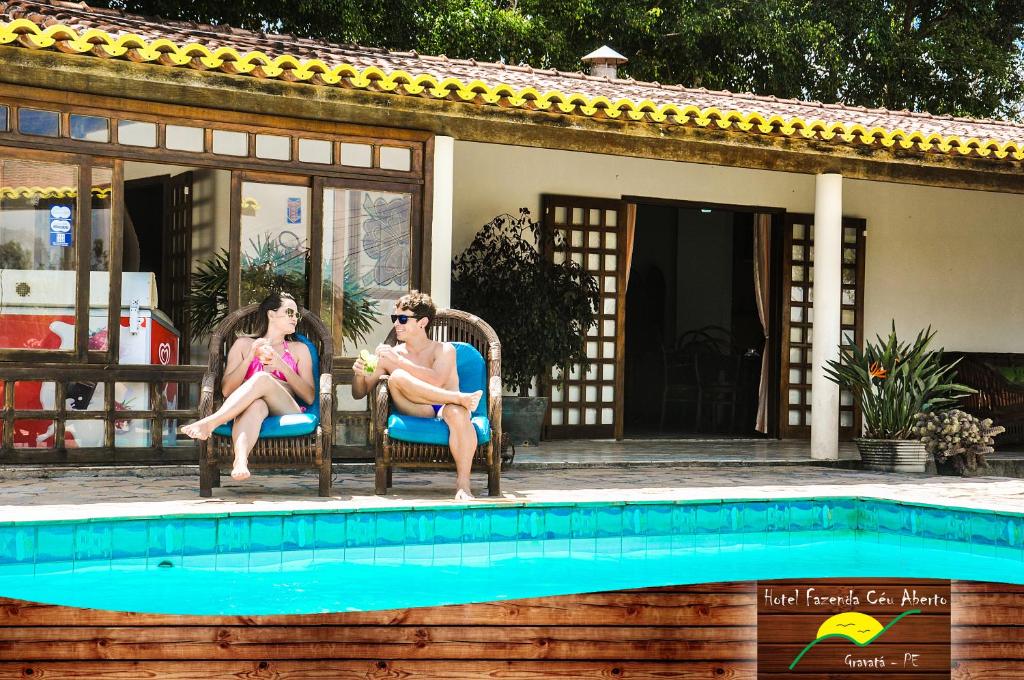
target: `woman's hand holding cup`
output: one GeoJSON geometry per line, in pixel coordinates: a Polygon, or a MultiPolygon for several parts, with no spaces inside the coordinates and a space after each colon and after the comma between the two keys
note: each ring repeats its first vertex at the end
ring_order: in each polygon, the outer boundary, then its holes
{"type": "Polygon", "coordinates": [[[266,340],[261,338],[254,342],[253,348],[254,354],[264,366],[270,364],[273,360],[276,353],[271,344],[266,340]]]}

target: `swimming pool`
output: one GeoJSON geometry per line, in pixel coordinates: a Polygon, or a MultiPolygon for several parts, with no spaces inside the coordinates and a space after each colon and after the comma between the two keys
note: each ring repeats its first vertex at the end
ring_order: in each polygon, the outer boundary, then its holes
{"type": "Polygon", "coordinates": [[[54,604],[114,610],[176,614],[292,614],[401,608],[720,581],[826,577],[925,577],[1024,583],[1024,515],[902,503],[856,497],[771,500],[550,504],[486,504],[407,509],[190,515],[0,525],[0,596],[54,604]]]}

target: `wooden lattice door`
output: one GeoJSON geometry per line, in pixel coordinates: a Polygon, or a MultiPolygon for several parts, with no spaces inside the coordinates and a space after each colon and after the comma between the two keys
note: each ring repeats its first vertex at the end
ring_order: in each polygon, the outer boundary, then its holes
{"type": "Polygon", "coordinates": [[[546,381],[545,392],[549,399],[549,409],[545,421],[545,437],[550,438],[608,438],[621,435],[624,338],[624,261],[626,210],[625,203],[619,200],[550,195],[543,197],[543,226],[560,234],[567,246],[566,252],[550,254],[557,262],[568,256],[596,277],[600,293],[597,326],[587,333],[586,350],[591,363],[585,372],[575,365],[563,373],[553,370],[546,381]]]}
{"type": "Polygon", "coordinates": [[[179,348],[179,364],[189,364],[190,329],[188,303],[192,253],[192,203],[193,175],[190,171],[168,178],[164,191],[164,202],[165,206],[163,255],[165,260],[163,272],[164,281],[162,287],[169,299],[161,302],[161,307],[167,310],[174,326],[180,331],[179,348]]]}
{"type": "MultiPolygon", "coordinates": [[[[780,437],[785,438],[809,438],[811,419],[811,337],[813,309],[813,244],[814,232],[813,215],[787,213],[783,247],[782,320],[780,403],[780,437]]],[[[841,340],[844,345],[863,345],[863,295],[865,234],[866,222],[862,219],[842,218],[842,245],[841,340]]],[[[840,437],[847,440],[859,433],[861,416],[850,392],[843,389],[840,393],[840,437]]]]}

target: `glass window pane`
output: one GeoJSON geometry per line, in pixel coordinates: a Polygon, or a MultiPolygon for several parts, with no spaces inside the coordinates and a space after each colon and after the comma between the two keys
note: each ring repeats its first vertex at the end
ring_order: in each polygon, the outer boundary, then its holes
{"type": "Polygon", "coordinates": [[[310,139],[299,139],[299,158],[300,162],[327,164],[332,163],[332,145],[331,141],[310,139]]]}
{"type": "Polygon", "coordinates": [[[78,170],[76,166],[16,159],[0,160],[0,348],[63,350],[74,350],[76,282],[76,237],[78,170]]]}
{"type": "Polygon", "coordinates": [[[326,189],[324,193],[323,282],[322,312],[324,320],[333,330],[337,351],[344,356],[353,356],[362,348],[372,348],[385,339],[392,326],[388,317],[396,300],[410,288],[410,238],[412,198],[410,194],[350,189],[326,189]]]}
{"type": "Polygon", "coordinates": [[[213,152],[216,154],[239,156],[244,156],[248,155],[248,134],[241,132],[215,130],[212,135],[213,139],[213,152]]]}
{"type": "Polygon", "coordinates": [[[110,141],[110,136],[109,123],[108,119],[100,117],[71,114],[69,119],[70,125],[70,135],[72,139],[100,142],[105,143],[110,141]]]}
{"type": "Polygon", "coordinates": [[[242,187],[241,246],[241,304],[261,302],[271,290],[283,290],[292,294],[300,306],[308,306],[307,300],[310,189],[298,186],[244,182],[242,187]]]}
{"type": "Polygon", "coordinates": [[[111,168],[96,167],[92,169],[91,206],[92,234],[90,253],[90,308],[88,349],[105,351],[108,347],[108,329],[107,318],[109,283],[109,260],[112,178],[111,168]]]}
{"type": "Polygon", "coordinates": [[[387,147],[381,147],[380,152],[380,166],[382,169],[402,171],[409,171],[411,168],[411,150],[407,148],[387,147]]]}
{"type": "Polygon", "coordinates": [[[157,142],[157,129],[155,123],[124,120],[118,122],[118,142],[125,145],[147,147],[155,147],[157,142]]]}
{"type": "Polygon", "coordinates": [[[0,131],[7,131],[9,128],[9,110],[7,106],[0,106],[0,131]]]}
{"type": "Polygon", "coordinates": [[[174,125],[166,125],[166,149],[195,152],[202,152],[204,149],[204,128],[174,125]]]}
{"type": "Polygon", "coordinates": [[[256,136],[256,156],[263,159],[282,160],[290,160],[291,152],[291,142],[290,137],[258,134],[256,136]]]}
{"type": "Polygon", "coordinates": [[[54,137],[59,136],[59,116],[58,112],[25,108],[19,109],[19,130],[22,134],[46,136],[50,136],[54,137]]]}
{"type": "Polygon", "coordinates": [[[357,167],[372,167],[372,146],[367,144],[341,143],[341,165],[357,167]]]}

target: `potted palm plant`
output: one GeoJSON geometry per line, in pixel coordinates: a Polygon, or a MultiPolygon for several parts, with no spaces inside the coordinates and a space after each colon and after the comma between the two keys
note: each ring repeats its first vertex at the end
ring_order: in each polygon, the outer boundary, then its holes
{"type": "Polygon", "coordinates": [[[502,425],[514,443],[538,443],[547,407],[547,397],[527,397],[533,380],[549,375],[553,366],[563,371],[572,365],[589,366],[585,348],[586,332],[596,324],[599,293],[596,279],[580,265],[567,257],[554,259],[553,254],[566,249],[562,239],[531,219],[529,210],[523,207],[517,216],[506,214],[498,216],[482,227],[466,250],[453,259],[451,306],[480,316],[494,328],[502,344],[502,378],[506,389],[519,397],[503,396],[502,425]]]}
{"type": "MultiPolygon", "coordinates": [[[[309,251],[301,241],[287,247],[267,234],[251,240],[241,256],[241,289],[245,297],[243,304],[260,301],[273,290],[289,292],[302,306],[307,306],[309,251]]],[[[227,290],[229,271],[228,251],[223,249],[218,253],[199,263],[192,274],[189,301],[190,329],[195,338],[207,337],[228,311],[227,290]]],[[[359,285],[356,277],[346,265],[343,278],[343,304],[342,331],[344,338],[356,344],[363,342],[380,314],[376,301],[370,298],[367,290],[359,285]]],[[[324,295],[329,296],[333,292],[325,286],[324,295]]]]}
{"type": "Polygon", "coordinates": [[[925,446],[916,432],[920,414],[927,414],[973,392],[971,388],[952,382],[951,377],[956,363],[942,365],[942,349],[930,350],[929,346],[936,333],[929,328],[919,332],[912,343],[899,341],[893,321],[892,330],[886,339],[876,335],[877,342],[866,342],[863,352],[855,346],[841,346],[839,359],[827,362],[826,373],[830,380],[851,391],[862,412],[864,421],[864,436],[855,440],[865,468],[879,471],[924,472],[928,456],[925,446]]]}

